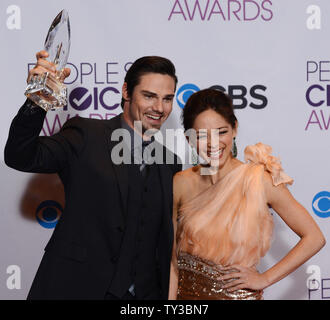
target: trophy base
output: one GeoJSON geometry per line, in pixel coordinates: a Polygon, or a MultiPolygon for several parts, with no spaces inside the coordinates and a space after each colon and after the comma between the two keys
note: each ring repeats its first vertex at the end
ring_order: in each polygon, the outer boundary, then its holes
{"type": "Polygon", "coordinates": [[[25,96],[31,100],[37,105],[42,108],[46,111],[53,110],[64,107],[67,103],[67,90],[65,85],[60,81],[58,76],[56,77],[48,73],[38,76],[34,76],[29,82],[25,92],[25,96]]]}

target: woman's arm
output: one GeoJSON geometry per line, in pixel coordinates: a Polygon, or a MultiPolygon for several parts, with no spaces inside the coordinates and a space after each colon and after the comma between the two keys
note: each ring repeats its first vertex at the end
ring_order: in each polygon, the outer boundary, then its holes
{"type": "Polygon", "coordinates": [[[227,279],[237,277],[240,279],[231,282],[227,286],[232,291],[242,288],[259,289],[263,289],[275,283],[290,274],[314,255],[325,245],[326,241],[321,231],[315,221],[307,211],[291,194],[285,185],[274,186],[269,174],[265,172],[265,190],[267,201],[284,221],[300,238],[299,242],[276,264],[261,275],[251,268],[246,268],[239,266],[235,266],[240,272],[231,274],[229,277],[225,276],[220,279],[227,279]]]}
{"type": "Polygon", "coordinates": [[[265,189],[268,202],[284,221],[300,238],[300,240],[295,247],[291,249],[285,257],[263,274],[267,282],[267,286],[269,286],[280,280],[295,270],[314,255],[325,245],[326,241],[321,231],[315,221],[304,207],[296,200],[294,198],[285,185],[282,184],[276,187],[273,185],[269,174],[265,174],[265,189]]]}

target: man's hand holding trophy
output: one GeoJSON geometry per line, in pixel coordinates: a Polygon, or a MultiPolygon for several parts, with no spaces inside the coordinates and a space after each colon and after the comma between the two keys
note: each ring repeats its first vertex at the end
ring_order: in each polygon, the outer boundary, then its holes
{"type": "Polygon", "coordinates": [[[45,43],[44,49],[36,54],[37,62],[36,66],[30,70],[27,80],[28,85],[24,94],[37,105],[44,109],[45,111],[52,110],[63,107],[67,104],[67,89],[63,82],[70,74],[70,69],[65,67],[68,58],[70,47],[70,26],[68,14],[66,10],[62,10],[55,18],[48,32],[45,43]]]}

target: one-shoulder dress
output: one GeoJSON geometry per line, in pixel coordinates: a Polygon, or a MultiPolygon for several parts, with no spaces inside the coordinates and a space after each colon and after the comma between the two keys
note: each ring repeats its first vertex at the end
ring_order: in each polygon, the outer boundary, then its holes
{"type": "Polygon", "coordinates": [[[234,272],[236,269],[222,269],[237,264],[247,267],[255,267],[268,250],[271,242],[273,226],[273,220],[266,199],[264,188],[265,171],[270,174],[274,187],[283,184],[292,184],[294,180],[284,173],[279,158],[273,156],[271,146],[260,143],[246,147],[244,151],[245,162],[232,170],[225,177],[208,188],[189,201],[182,204],[178,211],[177,254],[179,276],[177,300],[243,300],[247,299],[256,300],[263,299],[263,290],[242,289],[230,292],[222,286],[229,280],[220,281],[216,279],[225,273],[234,272]]]}

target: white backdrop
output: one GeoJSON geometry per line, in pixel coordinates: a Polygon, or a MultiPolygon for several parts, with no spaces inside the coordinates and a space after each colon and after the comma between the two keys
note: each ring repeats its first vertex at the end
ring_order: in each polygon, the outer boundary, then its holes
{"type": "MultiPolygon", "coordinates": [[[[279,156],[285,170],[296,182],[289,188],[298,201],[307,208],[329,241],[330,231],[330,173],[329,167],[330,149],[329,143],[330,111],[330,2],[323,0],[146,0],[103,0],[85,1],[79,0],[48,2],[37,0],[2,0],[0,4],[1,74],[0,80],[2,101],[0,124],[0,144],[3,151],[7,139],[10,123],[25,99],[24,94],[28,69],[35,60],[35,53],[42,48],[50,23],[59,11],[66,7],[70,16],[72,41],[69,62],[72,72],[67,82],[71,101],[66,110],[48,113],[41,135],[56,133],[67,118],[77,115],[96,118],[110,118],[121,112],[120,102],[122,81],[131,62],[144,55],[160,55],[171,59],[176,67],[179,80],[177,94],[172,113],[163,128],[181,128],[181,107],[189,92],[215,85],[221,86],[233,96],[239,122],[238,145],[238,158],[242,160],[245,146],[261,141],[272,146],[274,155],[279,156]]],[[[23,173],[10,169],[4,164],[2,151],[0,160],[1,179],[0,250],[0,299],[25,299],[42,256],[44,248],[53,231],[51,222],[58,219],[64,204],[62,187],[56,175],[39,175],[23,173]],[[46,219],[46,225],[38,223],[37,217],[46,219]]],[[[330,299],[330,274],[329,245],[327,244],[319,253],[289,276],[264,291],[265,299],[330,299]]],[[[282,258],[299,240],[275,212],[275,233],[272,247],[260,265],[260,271],[266,270],[282,258]]]]}

